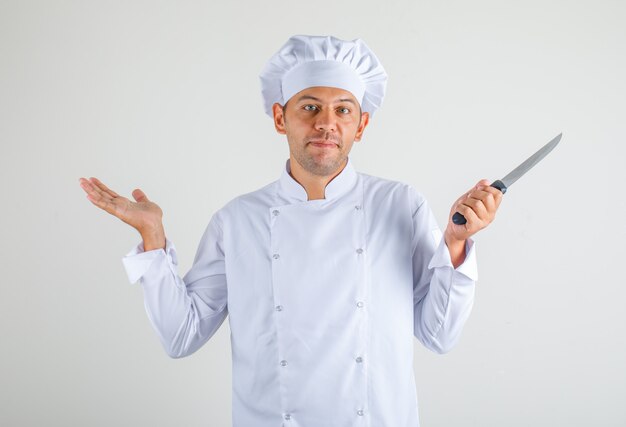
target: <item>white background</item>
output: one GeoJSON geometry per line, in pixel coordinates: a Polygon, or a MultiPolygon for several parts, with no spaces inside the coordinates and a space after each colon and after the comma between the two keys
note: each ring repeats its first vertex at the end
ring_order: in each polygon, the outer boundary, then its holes
{"type": "Polygon", "coordinates": [[[163,208],[166,232],[180,253],[180,275],[189,270],[201,235],[212,213],[236,196],[259,188],[280,177],[289,146],[262,111],[258,74],[269,57],[293,34],[333,35],[345,39],[363,38],[378,56],[389,75],[386,99],[350,155],[357,171],[410,183],[428,198],[443,228],[452,202],[482,177],[495,181],[561,131],[562,144],[507,192],[494,224],[476,236],[479,268],[475,307],[457,347],[445,356],[431,353],[416,342],[415,366],[422,426],[624,426],[626,393],[625,226],[626,7],[623,1],[324,1],[175,2],[157,1],[0,1],[0,145],[1,235],[0,340],[0,424],[4,426],[230,426],[231,414],[231,360],[228,321],[198,353],[178,361],[167,357],[145,315],[141,286],[129,284],[120,258],[139,242],[138,232],[89,203],[79,185],[79,177],[95,176],[126,197],[138,187],[163,208]]]}

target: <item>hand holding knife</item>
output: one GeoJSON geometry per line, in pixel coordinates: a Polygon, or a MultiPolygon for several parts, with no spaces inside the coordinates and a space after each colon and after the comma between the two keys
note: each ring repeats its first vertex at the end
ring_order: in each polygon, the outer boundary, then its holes
{"type": "Polygon", "coordinates": [[[458,199],[453,205],[450,211],[448,223],[444,233],[445,242],[448,248],[452,264],[455,269],[464,262],[466,254],[466,247],[467,241],[472,235],[488,226],[493,220],[502,198],[507,189],[511,185],[548,154],[560,141],[562,134],[559,134],[547,144],[502,179],[494,182],[490,185],[488,180],[481,180],[471,189],[458,199]]]}

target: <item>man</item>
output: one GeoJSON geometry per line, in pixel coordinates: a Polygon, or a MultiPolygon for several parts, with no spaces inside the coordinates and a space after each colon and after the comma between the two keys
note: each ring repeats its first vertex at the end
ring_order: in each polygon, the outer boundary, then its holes
{"type": "Polygon", "coordinates": [[[419,423],[413,368],[413,336],[438,354],[449,351],[456,343],[472,306],[476,273],[473,234],[493,221],[502,194],[482,180],[454,203],[443,236],[424,197],[408,185],[356,172],[348,156],[354,142],[360,140],[372,114],[382,103],[387,77],[377,58],[361,40],[345,41],[333,37],[293,36],[270,60],[260,75],[266,112],[273,118],[276,131],[287,136],[290,154],[280,179],[253,192],[236,197],[212,216],[199,244],[192,268],[182,279],[177,274],[177,252],[163,230],[161,209],[139,189],[133,191],[134,202],[120,196],[96,179],[80,181],[91,202],[139,230],[143,241],[123,258],[130,281],[142,283],[148,315],[170,357],[185,357],[200,348],[229,316],[233,361],[233,425],[237,427],[294,426],[303,427],[362,426],[416,427],[419,423]],[[466,225],[454,225],[450,218],[457,210],[467,218],[466,225]]]}

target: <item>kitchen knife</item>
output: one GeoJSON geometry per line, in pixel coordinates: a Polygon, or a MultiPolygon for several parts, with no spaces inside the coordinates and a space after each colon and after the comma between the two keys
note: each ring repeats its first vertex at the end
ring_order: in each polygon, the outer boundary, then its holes
{"type": "MultiPolygon", "coordinates": [[[[490,186],[500,190],[504,194],[510,186],[541,160],[550,152],[551,152],[561,140],[562,132],[517,167],[502,179],[494,181],[490,186]]],[[[455,212],[452,219],[453,223],[461,225],[467,222],[464,216],[458,212],[455,212]]]]}

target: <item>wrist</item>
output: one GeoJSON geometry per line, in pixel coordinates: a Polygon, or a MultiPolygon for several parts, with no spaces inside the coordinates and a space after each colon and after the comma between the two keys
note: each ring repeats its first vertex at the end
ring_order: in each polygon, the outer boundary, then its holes
{"type": "Polygon", "coordinates": [[[140,234],[142,238],[144,247],[144,251],[148,251],[156,249],[165,249],[166,243],[165,238],[165,234],[162,226],[153,228],[141,230],[140,234]]]}
{"type": "Polygon", "coordinates": [[[453,235],[449,230],[448,228],[444,233],[444,238],[446,245],[450,248],[454,248],[465,247],[466,241],[466,239],[459,239],[453,236],[453,235]]]}
{"type": "Polygon", "coordinates": [[[444,235],[444,239],[448,249],[450,256],[451,261],[455,269],[464,262],[465,258],[465,252],[466,240],[461,240],[454,238],[451,234],[446,231],[444,235]]]}

